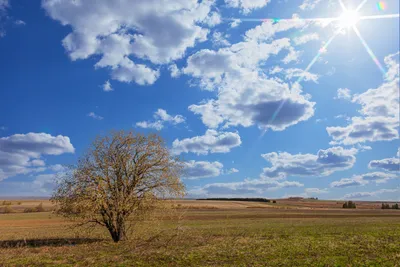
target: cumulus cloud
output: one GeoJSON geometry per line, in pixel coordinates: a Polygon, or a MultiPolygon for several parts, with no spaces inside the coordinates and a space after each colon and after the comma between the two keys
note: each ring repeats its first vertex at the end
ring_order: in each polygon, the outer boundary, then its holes
{"type": "Polygon", "coordinates": [[[132,1],[124,0],[120,1],[96,0],[77,1],[71,0],[42,0],[42,6],[51,18],[58,21],[63,25],[68,25],[72,30],[63,40],[63,45],[72,60],[86,59],[95,55],[100,56],[100,60],[95,64],[96,68],[107,68],[111,70],[112,78],[123,82],[135,82],[141,85],[151,85],[159,78],[159,71],[152,66],[156,64],[167,64],[184,56],[187,49],[194,46],[199,42],[206,41],[208,30],[200,25],[217,25],[220,21],[219,13],[210,11],[214,1],[207,0],[199,2],[195,0],[172,0],[167,2],[162,0],[142,1],[132,1]],[[136,64],[138,57],[143,64],[136,64]]]}
{"type": "Polygon", "coordinates": [[[101,120],[105,119],[101,116],[100,116],[93,112],[91,112],[87,114],[87,116],[92,118],[96,120],[101,120]]]}
{"type": "Polygon", "coordinates": [[[400,178],[399,177],[393,174],[380,172],[370,172],[372,173],[368,173],[360,175],[355,175],[351,178],[344,178],[338,181],[335,181],[330,184],[330,187],[335,188],[343,188],[357,186],[363,186],[369,183],[370,182],[380,183],[384,183],[391,179],[398,178],[400,178]]]}
{"type": "Polygon", "coordinates": [[[44,133],[29,133],[27,134],[17,134],[10,136],[0,138],[0,181],[19,174],[25,174],[37,171],[43,171],[45,163],[42,159],[42,155],[60,155],[66,153],[74,153],[75,149],[71,143],[69,137],[60,135],[54,136],[44,133]]]}
{"type": "Polygon", "coordinates": [[[320,0],[304,0],[302,4],[299,7],[300,9],[305,10],[312,10],[322,1],[320,0]]]}
{"type": "Polygon", "coordinates": [[[212,162],[204,161],[196,161],[192,160],[188,162],[183,163],[185,164],[184,169],[183,178],[188,179],[196,179],[210,177],[215,177],[220,175],[223,171],[223,164],[217,161],[212,162]]]}
{"type": "Polygon", "coordinates": [[[236,8],[240,8],[243,13],[247,14],[254,10],[254,9],[258,9],[263,7],[267,5],[270,1],[271,0],[225,0],[225,3],[230,7],[236,8]]]}
{"type": "Polygon", "coordinates": [[[304,189],[304,191],[307,195],[318,194],[323,194],[328,193],[330,192],[326,189],[312,188],[308,188],[304,189]]]}
{"type": "Polygon", "coordinates": [[[284,64],[288,64],[292,62],[298,62],[300,57],[302,53],[303,52],[299,51],[296,50],[292,47],[289,48],[289,52],[282,60],[282,61],[284,64]]]}
{"type": "Polygon", "coordinates": [[[345,199],[360,199],[370,197],[375,197],[385,193],[392,193],[399,192],[400,190],[398,189],[381,189],[381,190],[370,192],[355,192],[347,194],[342,198],[345,199]]]}
{"type": "Polygon", "coordinates": [[[158,109],[154,114],[153,116],[155,120],[156,121],[147,121],[137,122],[136,125],[137,127],[154,129],[159,130],[163,129],[164,128],[164,124],[167,123],[174,125],[181,124],[179,123],[184,123],[186,119],[181,115],[177,115],[173,116],[167,113],[166,110],[162,109],[158,109]]]}
{"type": "Polygon", "coordinates": [[[178,68],[176,64],[173,64],[169,66],[168,69],[170,72],[170,74],[172,78],[176,78],[180,77],[181,73],[180,69],[178,68]]]}
{"type": "Polygon", "coordinates": [[[251,180],[247,179],[242,182],[220,183],[214,183],[208,184],[202,187],[196,188],[189,191],[189,195],[198,196],[210,197],[215,196],[241,196],[246,195],[254,197],[257,196],[262,196],[265,192],[270,191],[276,190],[284,188],[290,188],[303,187],[304,185],[298,182],[294,181],[283,181],[281,182],[274,180],[257,179],[251,180]]]}
{"type": "Polygon", "coordinates": [[[347,88],[339,88],[337,91],[337,97],[336,95],[335,99],[339,99],[350,100],[351,98],[351,91],[347,88]]]}
{"type": "Polygon", "coordinates": [[[7,18],[7,10],[9,7],[9,1],[7,0],[0,0],[0,37],[1,37],[5,35],[5,32],[3,28],[3,24],[4,22],[7,18]]]}
{"type": "Polygon", "coordinates": [[[295,45],[301,45],[309,42],[315,40],[319,40],[319,35],[316,33],[307,33],[309,34],[305,34],[301,36],[299,36],[294,38],[293,41],[295,45]]]}
{"type": "Polygon", "coordinates": [[[390,172],[400,172],[400,149],[398,149],[397,156],[397,157],[381,159],[382,160],[374,160],[370,161],[368,167],[371,169],[379,168],[390,172]]]}
{"type": "MultiPolygon", "coordinates": [[[[203,49],[190,56],[187,60],[187,66],[182,69],[184,73],[197,79],[200,88],[213,91],[218,90],[217,98],[204,100],[200,103],[189,106],[189,110],[201,116],[202,121],[208,128],[218,128],[222,123],[224,128],[232,126],[242,126],[247,127],[255,125],[264,130],[271,129],[275,131],[280,131],[298,123],[307,120],[314,115],[314,103],[310,101],[310,96],[302,92],[301,87],[297,84],[291,86],[277,79],[268,77],[261,69],[263,65],[272,55],[276,55],[284,50],[291,50],[290,40],[286,38],[271,40],[276,33],[305,26],[306,22],[299,20],[277,22],[266,21],[245,33],[244,41],[216,50],[203,49]]],[[[292,78],[305,74],[296,69],[288,71],[288,77],[292,78]]],[[[307,79],[316,81],[317,77],[306,72],[307,79]]]]}
{"type": "Polygon", "coordinates": [[[25,26],[26,24],[27,23],[21,20],[16,20],[14,23],[15,25],[20,26],[25,26]]]}
{"type": "Polygon", "coordinates": [[[399,118],[399,76],[398,72],[399,66],[399,52],[385,57],[385,61],[388,71],[384,83],[376,89],[370,89],[363,93],[353,96],[352,101],[361,105],[359,112],[361,116],[353,117],[349,125],[342,127],[327,127],[326,130],[333,140],[330,144],[337,144],[352,145],[357,143],[381,141],[390,141],[398,138],[399,118]]]}
{"type": "Polygon", "coordinates": [[[362,177],[358,176],[351,178],[344,178],[339,181],[332,182],[330,185],[330,187],[335,188],[343,188],[355,186],[360,186],[365,185],[369,182],[363,180],[362,177]]]}
{"type": "Polygon", "coordinates": [[[102,89],[103,87],[103,91],[108,92],[113,91],[113,89],[109,80],[108,80],[103,84],[102,89]]]}
{"type": "Polygon", "coordinates": [[[274,152],[260,155],[272,165],[271,167],[264,168],[261,176],[266,178],[279,179],[285,178],[289,176],[327,176],[337,171],[340,171],[352,168],[356,160],[355,156],[357,152],[355,148],[349,149],[345,149],[341,147],[334,147],[324,150],[319,150],[317,154],[297,154],[293,155],[286,152],[280,152],[278,153],[274,152]]]}
{"type": "Polygon", "coordinates": [[[231,23],[230,24],[231,29],[232,28],[236,28],[241,22],[241,20],[239,19],[233,19],[231,23]]]}
{"type": "Polygon", "coordinates": [[[301,70],[303,69],[293,68],[289,68],[284,71],[287,79],[291,80],[291,79],[295,78],[299,79],[300,78],[305,81],[313,81],[314,83],[318,83],[318,78],[320,77],[316,74],[311,73],[307,71],[301,70]]]}
{"type": "Polygon", "coordinates": [[[229,46],[230,44],[230,42],[226,39],[230,36],[228,34],[224,34],[218,31],[215,31],[212,36],[212,42],[214,46],[222,47],[225,46],[229,46]]]}
{"type": "Polygon", "coordinates": [[[197,136],[180,140],[178,139],[175,140],[172,145],[172,152],[177,155],[184,153],[194,153],[200,155],[206,155],[209,153],[225,153],[230,152],[231,149],[235,147],[240,146],[241,140],[239,134],[235,132],[219,132],[215,130],[210,130],[209,128],[203,136],[197,136]]]}
{"type": "Polygon", "coordinates": [[[239,171],[239,170],[235,168],[232,168],[228,170],[227,173],[227,174],[238,173],[239,171]]]}

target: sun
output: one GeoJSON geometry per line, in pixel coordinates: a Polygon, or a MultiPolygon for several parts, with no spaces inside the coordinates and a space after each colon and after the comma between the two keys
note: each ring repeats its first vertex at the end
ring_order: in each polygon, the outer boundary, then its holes
{"type": "Polygon", "coordinates": [[[339,23],[342,29],[343,28],[350,28],[356,25],[360,18],[358,13],[356,12],[358,11],[350,10],[346,10],[339,18],[339,23]]]}

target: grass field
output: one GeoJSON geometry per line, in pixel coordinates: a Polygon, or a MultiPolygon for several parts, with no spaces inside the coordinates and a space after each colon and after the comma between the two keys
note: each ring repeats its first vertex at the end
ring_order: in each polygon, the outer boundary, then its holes
{"type": "MultiPolygon", "coordinates": [[[[71,266],[232,266],[400,266],[400,210],[379,210],[380,203],[357,202],[357,210],[340,210],[341,203],[334,201],[304,201],[278,200],[277,204],[261,203],[187,200],[178,202],[182,215],[182,220],[166,220],[145,230],[141,229],[131,240],[114,244],[106,233],[101,230],[88,233],[71,229],[69,223],[49,212],[0,214],[0,266],[44,266],[48,265],[71,266]]],[[[46,201],[30,201],[22,200],[11,203],[15,210],[21,210],[28,205],[35,206],[42,202],[44,207],[51,209],[51,204],[46,201]]]]}

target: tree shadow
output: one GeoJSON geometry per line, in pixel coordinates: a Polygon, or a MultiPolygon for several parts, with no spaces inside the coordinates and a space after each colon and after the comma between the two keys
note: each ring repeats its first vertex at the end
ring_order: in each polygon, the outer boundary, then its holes
{"type": "Polygon", "coordinates": [[[14,240],[4,240],[0,241],[0,248],[8,248],[31,247],[35,247],[52,246],[56,247],[65,246],[74,246],[82,244],[89,244],[98,242],[103,241],[103,239],[93,238],[51,238],[49,239],[36,239],[14,240]]]}

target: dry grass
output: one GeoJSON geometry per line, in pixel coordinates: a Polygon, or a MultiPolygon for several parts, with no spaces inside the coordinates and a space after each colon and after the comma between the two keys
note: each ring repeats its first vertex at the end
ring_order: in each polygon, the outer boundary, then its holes
{"type": "MultiPolygon", "coordinates": [[[[278,200],[277,206],[270,208],[274,204],[254,203],[237,203],[180,201],[181,207],[190,207],[183,212],[183,219],[178,226],[175,220],[165,220],[158,228],[150,224],[146,227],[139,227],[132,240],[118,244],[111,243],[108,234],[101,229],[91,232],[73,231],[69,223],[50,213],[17,213],[0,215],[0,266],[45,266],[49,265],[70,266],[228,266],[399,266],[400,258],[400,211],[392,210],[373,210],[363,209],[349,210],[320,208],[316,209],[292,207],[289,202],[282,203],[278,200]]],[[[38,202],[27,202],[31,205],[38,206],[38,202]]]]}

